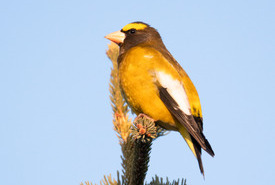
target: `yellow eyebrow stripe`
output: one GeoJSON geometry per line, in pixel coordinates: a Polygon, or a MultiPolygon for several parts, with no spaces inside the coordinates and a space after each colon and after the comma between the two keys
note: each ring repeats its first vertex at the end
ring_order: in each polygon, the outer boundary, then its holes
{"type": "Polygon", "coordinates": [[[147,26],[148,28],[148,26],[142,23],[132,23],[128,24],[122,28],[122,31],[127,31],[131,29],[142,30],[146,28],[147,26]]]}

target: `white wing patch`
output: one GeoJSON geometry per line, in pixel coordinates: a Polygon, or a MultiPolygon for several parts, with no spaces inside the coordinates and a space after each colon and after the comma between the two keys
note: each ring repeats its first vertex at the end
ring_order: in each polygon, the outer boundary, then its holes
{"type": "Polygon", "coordinates": [[[157,80],[161,85],[162,87],[166,88],[168,92],[171,96],[177,103],[179,107],[178,108],[182,110],[185,114],[190,115],[191,115],[190,105],[188,99],[187,95],[183,86],[181,82],[178,80],[173,79],[171,75],[164,73],[166,72],[159,71],[157,72],[155,72],[157,80]]]}
{"type": "Polygon", "coordinates": [[[149,58],[150,59],[154,57],[153,55],[144,55],[145,58],[149,58]]]}

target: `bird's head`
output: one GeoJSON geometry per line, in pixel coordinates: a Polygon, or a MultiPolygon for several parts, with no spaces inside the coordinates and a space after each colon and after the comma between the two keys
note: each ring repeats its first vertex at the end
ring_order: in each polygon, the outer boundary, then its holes
{"type": "Polygon", "coordinates": [[[141,22],[135,22],[128,24],[125,26],[119,31],[114,32],[107,35],[104,37],[106,38],[113,42],[114,42],[124,49],[128,49],[135,46],[139,44],[146,43],[151,44],[149,43],[157,42],[161,41],[162,44],[161,38],[159,34],[156,29],[145,23],[141,22]]]}

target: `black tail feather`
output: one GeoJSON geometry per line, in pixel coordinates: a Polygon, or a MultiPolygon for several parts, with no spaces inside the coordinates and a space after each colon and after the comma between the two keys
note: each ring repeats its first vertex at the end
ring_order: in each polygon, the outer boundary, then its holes
{"type": "Polygon", "coordinates": [[[206,138],[205,137],[203,133],[201,133],[204,138],[205,145],[206,147],[205,151],[210,155],[213,157],[215,156],[215,154],[210,144],[206,138]]]}
{"type": "Polygon", "coordinates": [[[198,162],[200,170],[203,176],[204,176],[204,170],[201,157],[201,147],[197,141],[191,136],[191,137],[194,147],[198,162]]]}

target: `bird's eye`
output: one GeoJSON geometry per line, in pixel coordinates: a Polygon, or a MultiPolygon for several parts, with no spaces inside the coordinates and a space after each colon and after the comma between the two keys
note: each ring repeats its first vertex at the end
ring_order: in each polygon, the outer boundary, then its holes
{"type": "Polygon", "coordinates": [[[136,29],[130,29],[130,33],[133,34],[136,32],[136,29]]]}

